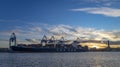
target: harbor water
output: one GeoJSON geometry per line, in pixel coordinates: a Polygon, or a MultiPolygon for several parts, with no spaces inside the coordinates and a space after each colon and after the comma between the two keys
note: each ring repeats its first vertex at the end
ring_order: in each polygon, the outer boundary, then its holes
{"type": "Polygon", "coordinates": [[[0,67],[120,67],[120,52],[81,52],[79,53],[0,53],[0,67]]]}

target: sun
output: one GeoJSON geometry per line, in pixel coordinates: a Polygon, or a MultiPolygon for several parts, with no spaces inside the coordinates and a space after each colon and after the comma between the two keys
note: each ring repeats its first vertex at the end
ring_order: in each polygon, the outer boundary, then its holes
{"type": "Polygon", "coordinates": [[[93,48],[100,49],[98,48],[100,47],[95,45],[93,46],[91,47],[93,48]]]}

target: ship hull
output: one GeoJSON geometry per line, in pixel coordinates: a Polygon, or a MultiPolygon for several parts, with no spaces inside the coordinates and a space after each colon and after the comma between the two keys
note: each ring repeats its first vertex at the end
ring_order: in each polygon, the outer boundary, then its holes
{"type": "Polygon", "coordinates": [[[54,48],[40,47],[27,47],[15,46],[11,46],[9,47],[13,50],[11,51],[24,52],[85,52],[89,50],[86,49],[82,49],[68,48],[54,48]]]}

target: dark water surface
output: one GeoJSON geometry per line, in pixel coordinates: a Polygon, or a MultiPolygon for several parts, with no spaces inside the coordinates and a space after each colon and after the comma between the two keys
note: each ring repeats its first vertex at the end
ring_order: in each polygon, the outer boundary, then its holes
{"type": "Polygon", "coordinates": [[[0,53],[0,67],[120,67],[120,52],[82,52],[80,53],[0,53]]]}

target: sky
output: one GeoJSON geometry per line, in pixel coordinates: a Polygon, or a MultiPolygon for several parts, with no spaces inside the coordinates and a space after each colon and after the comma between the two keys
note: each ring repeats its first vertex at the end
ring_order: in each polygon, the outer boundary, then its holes
{"type": "Polygon", "coordinates": [[[49,37],[53,35],[57,38],[59,39],[62,35],[63,36],[67,39],[74,39],[77,37],[87,40],[105,40],[116,41],[120,41],[120,27],[119,29],[120,23],[120,1],[118,0],[0,0],[0,47],[6,47],[8,43],[9,38],[12,32],[15,32],[17,37],[18,42],[23,41],[26,39],[30,39],[35,41],[42,38],[43,35],[47,35],[49,37]]]}

